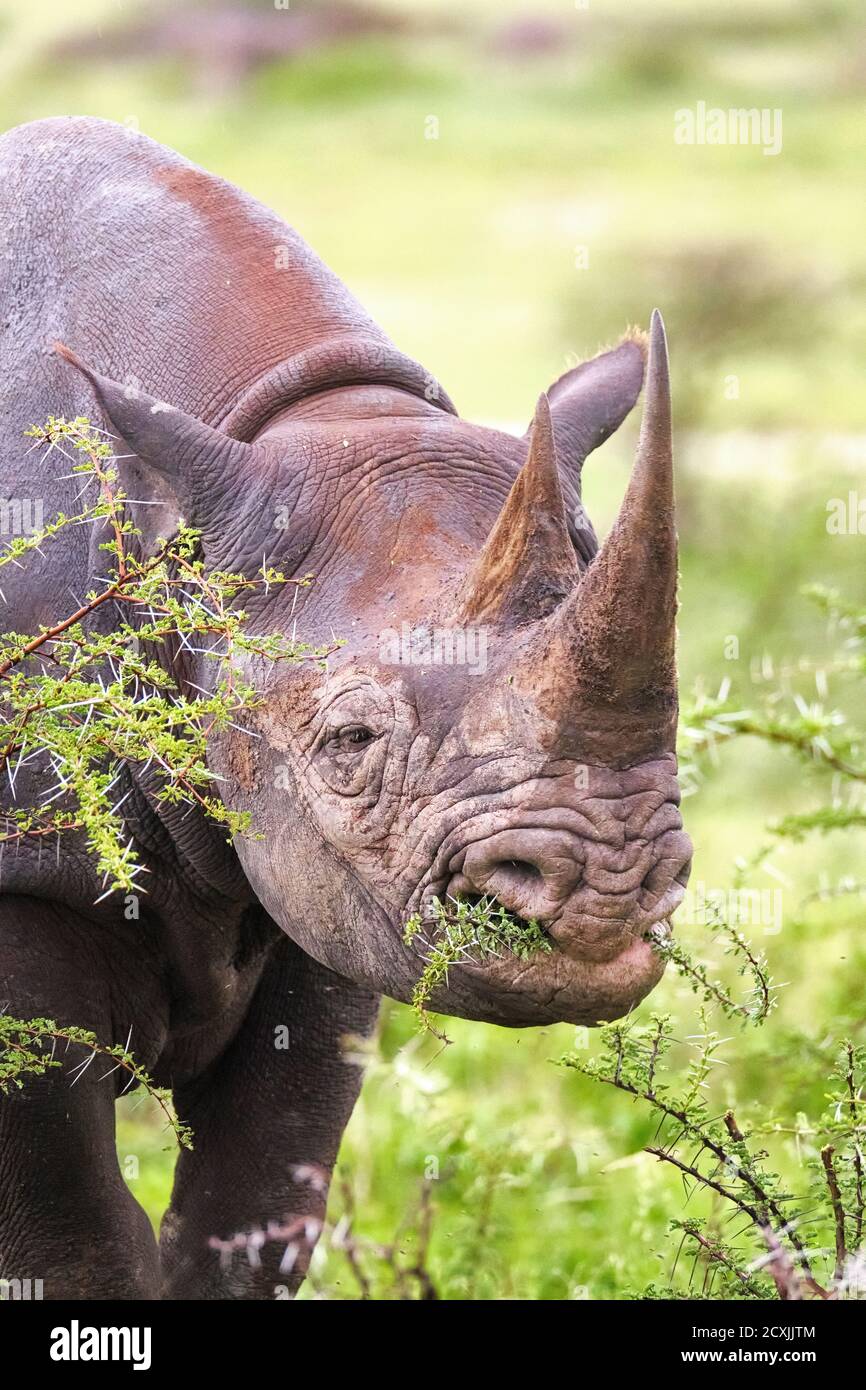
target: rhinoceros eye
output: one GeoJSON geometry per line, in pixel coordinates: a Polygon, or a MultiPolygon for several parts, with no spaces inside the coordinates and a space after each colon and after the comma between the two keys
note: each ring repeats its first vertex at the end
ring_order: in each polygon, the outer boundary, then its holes
{"type": "Polygon", "coordinates": [[[356,795],[362,790],[370,796],[379,782],[387,756],[389,739],[394,723],[392,697],[368,680],[356,679],[352,685],[338,690],[321,710],[313,751],[319,774],[336,793],[356,795]]]}
{"type": "Polygon", "coordinates": [[[345,726],[336,733],[334,741],[343,746],[349,745],[358,746],[363,746],[373,741],[376,736],[373,731],[363,725],[356,724],[345,726]]]}

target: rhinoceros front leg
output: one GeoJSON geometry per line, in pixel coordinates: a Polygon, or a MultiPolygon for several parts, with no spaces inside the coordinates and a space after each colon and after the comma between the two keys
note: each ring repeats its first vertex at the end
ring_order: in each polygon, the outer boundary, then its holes
{"type": "Polygon", "coordinates": [[[287,938],[277,945],[240,1031],[220,1060],[190,1084],[174,1087],[174,1101],[181,1119],[192,1127],[194,1148],[180,1154],[171,1203],[162,1225],[160,1245],[166,1299],[271,1299],[297,1290],[305,1274],[312,1246],[302,1239],[292,1270],[280,1269],[287,1241],[269,1240],[253,1251],[220,1252],[214,1241],[228,1243],[233,1237],[324,1215],[328,1184],[342,1135],[360,1088],[361,1068],[346,1058],[343,1041],[348,1035],[367,1035],[375,1023],[379,998],[321,966],[287,938]]]}
{"type": "MultiPolygon", "coordinates": [[[[150,1222],[124,1184],[118,1165],[114,1139],[114,1107],[119,1088],[127,1078],[105,1058],[86,1049],[60,1042],[54,1049],[60,1064],[0,1094],[0,1279],[40,1281],[45,1299],[153,1299],[159,1296],[158,1252],[150,1222]]],[[[94,926],[63,906],[11,895],[0,899],[0,1006],[19,1019],[45,1018],[89,1029],[106,1045],[126,1042],[131,1027],[134,1049],[153,1047],[160,1026],[159,983],[137,950],[126,923],[94,926]]]]}

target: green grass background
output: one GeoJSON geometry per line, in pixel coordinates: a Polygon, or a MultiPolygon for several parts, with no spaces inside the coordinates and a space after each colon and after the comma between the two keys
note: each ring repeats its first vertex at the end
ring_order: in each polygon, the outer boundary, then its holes
{"type": "MultiPolygon", "coordinates": [[[[743,0],[709,8],[703,0],[590,0],[589,6],[492,0],[462,8],[443,0],[384,0],[400,29],[320,48],[231,80],[221,77],[217,51],[195,63],[170,56],[84,56],[75,40],[152,20],[156,7],[84,0],[66,9],[43,0],[7,0],[0,21],[0,114],[4,128],[42,115],[87,112],[135,125],[274,206],[341,275],[397,342],[439,376],[466,415],[522,430],[538,392],[566,367],[662,307],[672,349],[682,561],[681,664],[684,690],[730,678],[748,703],[768,652],[779,665],[829,650],[823,622],[798,593],[804,583],[836,584],[862,600],[866,537],[827,535],[826,501],[863,485],[866,245],[862,223],[866,17],[855,0],[743,0]],[[709,105],[783,109],[783,151],[773,159],[754,147],[677,146],[673,112],[702,100],[709,105]],[[514,25],[530,20],[558,37],[553,49],[532,56],[514,51],[514,25]],[[739,659],[725,660],[725,640],[737,636],[739,659]],[[429,116],[438,118],[439,139],[424,139],[429,116]],[[587,247],[589,268],[576,268],[576,247],[587,247]]],[[[624,1098],[550,1064],[575,1041],[569,1027],[514,1032],[453,1021],[447,1050],[416,1036],[407,1009],[387,1003],[364,1091],[342,1148],[341,1173],[351,1178],[362,1236],[412,1250],[412,1213],[422,1179],[438,1162],[430,1269],[444,1298],[621,1299],[652,1281],[679,1292],[701,1285],[667,1229],[670,1218],[707,1209],[642,1151],[653,1122],[624,1098]]],[[[720,1106],[734,1100],[744,1120],[758,1104],[781,1118],[771,1146],[781,1168],[799,1182],[808,1141],[785,1132],[797,1113],[821,1108],[823,1068],[843,1030],[862,1037],[864,965],[862,897],[827,906],[803,903],[816,887],[856,873],[863,835],[781,847],[750,881],[756,888],[784,884],[785,924],[778,936],[755,935],[785,987],[780,1008],[762,1032],[732,1039],[715,1083],[720,1106]]],[[[743,742],[726,747],[685,809],[696,847],[695,880],[726,886],[736,858],[754,852],[774,816],[823,804],[830,781],[777,751],[743,742]]],[[[168,1198],[174,1154],[148,1102],[132,1097],[120,1108],[119,1155],[137,1160],[131,1185],[156,1224],[168,1198]]],[[[637,434],[634,419],[586,467],[586,503],[603,532],[621,499],[637,434]]],[[[342,1255],[324,1247],[304,1296],[358,1297],[342,1255]]],[[[651,1003],[672,1012],[683,1039],[697,1027],[690,993],[671,975],[651,1003]]],[[[379,1297],[394,1294],[385,1264],[367,1257],[379,1297]]],[[[698,927],[681,931],[695,954],[710,948],[698,927]]],[[[177,5],[207,38],[209,13],[177,5]]],[[[818,698],[807,674],[799,688],[818,698]]]]}

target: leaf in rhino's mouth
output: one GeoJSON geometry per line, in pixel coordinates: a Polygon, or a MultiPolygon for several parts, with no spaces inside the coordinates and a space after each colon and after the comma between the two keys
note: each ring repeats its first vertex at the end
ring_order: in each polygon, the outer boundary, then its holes
{"type": "Polygon", "coordinates": [[[417,913],[408,919],[402,936],[407,945],[421,944],[426,953],[423,971],[413,991],[412,1005],[422,1029],[431,1032],[444,1041],[449,1041],[432,1026],[427,1007],[435,990],[447,984],[449,969],[462,963],[480,964],[487,960],[500,959],[505,955],[524,960],[539,952],[550,952],[554,946],[537,920],[519,918],[494,899],[487,897],[449,898],[445,903],[434,897],[428,902],[424,915],[417,913]]]}

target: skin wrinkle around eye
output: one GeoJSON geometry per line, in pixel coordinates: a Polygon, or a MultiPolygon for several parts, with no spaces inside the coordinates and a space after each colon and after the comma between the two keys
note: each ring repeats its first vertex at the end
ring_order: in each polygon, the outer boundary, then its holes
{"type": "MultiPolygon", "coordinates": [[[[374,806],[379,802],[380,790],[378,783],[371,788],[368,782],[353,788],[344,784],[336,785],[328,780],[317,765],[317,751],[321,753],[321,747],[316,740],[306,747],[293,743],[289,735],[288,750],[294,754],[298,761],[296,781],[298,792],[310,810],[315,813],[316,799],[325,799],[328,794],[338,796],[344,801],[351,799],[367,797],[367,806],[374,806]]],[[[380,740],[359,749],[361,755],[369,753],[380,740]]],[[[363,773],[363,768],[359,766],[358,771],[363,773]]],[[[384,774],[384,762],[381,768],[384,774]]],[[[387,750],[382,750],[385,757],[387,750]]]]}
{"type": "Polygon", "coordinates": [[[399,708],[404,715],[403,723],[411,726],[414,721],[410,704],[365,675],[354,674],[327,693],[306,723],[304,759],[306,778],[302,779],[301,794],[316,819],[344,846],[379,845],[387,836],[387,826],[401,799],[406,762],[406,756],[390,757],[395,741],[402,745],[406,742],[397,737],[400,722],[394,712],[399,708]],[[326,771],[330,757],[327,751],[328,730],[345,722],[368,721],[376,724],[377,738],[358,748],[356,782],[331,779],[326,771]],[[340,825],[347,802],[369,813],[368,824],[362,825],[355,821],[350,830],[345,824],[340,825]],[[371,700],[355,702],[350,697],[368,691],[371,700]],[[381,727],[387,718],[388,728],[381,727]],[[389,803],[394,810],[388,813],[389,803]]]}

